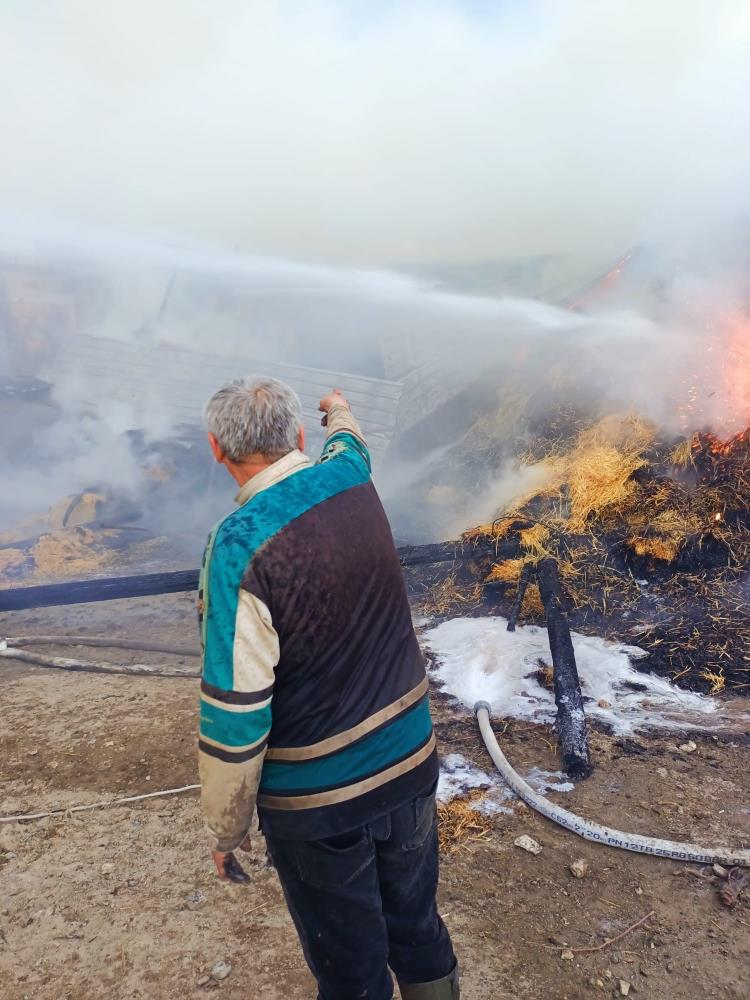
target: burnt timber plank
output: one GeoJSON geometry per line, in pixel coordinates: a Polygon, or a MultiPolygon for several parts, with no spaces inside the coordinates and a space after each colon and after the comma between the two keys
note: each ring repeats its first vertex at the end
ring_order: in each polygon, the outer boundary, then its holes
{"type": "MultiPolygon", "coordinates": [[[[198,585],[199,569],[67,582],[39,586],[11,588],[0,590],[0,612],[85,603],[195,591],[198,585]]],[[[464,550],[460,543],[441,543],[429,545],[404,547],[398,550],[402,567],[449,562],[468,557],[473,550],[464,550]]]]}
{"type": "Polygon", "coordinates": [[[0,612],[63,605],[96,602],[128,598],[151,596],[197,590],[198,570],[192,570],[67,582],[55,584],[0,590],[0,612]]]}

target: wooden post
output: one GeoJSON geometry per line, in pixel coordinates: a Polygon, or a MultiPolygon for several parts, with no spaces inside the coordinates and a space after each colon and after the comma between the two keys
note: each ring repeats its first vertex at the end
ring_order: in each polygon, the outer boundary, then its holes
{"type": "Polygon", "coordinates": [[[548,633],[553,666],[554,690],[557,707],[557,722],[558,738],[566,773],[573,778],[580,779],[588,777],[593,770],[590,759],[585,713],[573,645],[562,601],[562,595],[555,559],[545,559],[538,562],[537,573],[541,597],[546,612],[548,633]]]}

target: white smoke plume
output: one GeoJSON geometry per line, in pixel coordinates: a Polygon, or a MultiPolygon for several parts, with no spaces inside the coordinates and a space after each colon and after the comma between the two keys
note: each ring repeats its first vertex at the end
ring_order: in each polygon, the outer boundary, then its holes
{"type": "Polygon", "coordinates": [[[750,133],[745,97],[750,90],[750,10],[743,0],[576,0],[535,0],[523,4],[452,0],[366,2],[362,0],[213,0],[168,0],[102,4],[94,0],[30,0],[4,4],[0,13],[0,64],[1,206],[103,223],[181,232],[255,251],[356,263],[488,259],[499,255],[584,250],[609,258],[657,233],[699,232],[747,211],[750,133]]]}
{"type": "MultiPolygon", "coordinates": [[[[744,108],[750,88],[750,12],[741,0],[632,2],[540,0],[520,5],[465,0],[424,2],[185,0],[102,5],[91,0],[29,0],[0,9],[0,85],[13,99],[0,102],[0,256],[96,270],[108,300],[79,320],[80,332],[131,340],[153,337],[204,351],[387,376],[382,358],[407,343],[462,383],[497,371],[520,392],[547,387],[553,404],[562,386],[576,403],[605,399],[614,407],[634,407],[671,428],[713,426],[727,434],[747,424],[749,379],[738,376],[738,351],[750,372],[745,321],[750,208],[750,121],[744,108]],[[553,261],[556,280],[535,285],[522,280],[529,262],[553,261]],[[586,287],[627,256],[619,280],[588,296],[586,287]],[[190,283],[200,279],[203,297],[190,294],[190,283]]],[[[135,417],[114,405],[90,404],[87,387],[67,378],[54,389],[66,419],[38,433],[21,459],[2,463],[8,490],[0,518],[44,505],[50,495],[101,481],[138,494],[143,482],[121,438],[135,417]]],[[[469,396],[457,421],[436,405],[436,427],[424,440],[437,462],[475,416],[469,396]]],[[[148,438],[166,435],[176,422],[154,384],[133,406],[148,438]]],[[[414,454],[393,465],[384,491],[393,496],[414,474],[414,454]]],[[[494,483],[503,497],[516,489],[504,466],[494,483]]]]}

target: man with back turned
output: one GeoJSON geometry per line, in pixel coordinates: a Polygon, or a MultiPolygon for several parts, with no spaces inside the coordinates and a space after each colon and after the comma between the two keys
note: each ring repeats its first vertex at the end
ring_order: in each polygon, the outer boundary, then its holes
{"type": "Polygon", "coordinates": [[[212,530],[204,557],[198,598],[204,652],[199,747],[203,808],[214,842],[213,857],[221,879],[248,880],[233,852],[245,842],[255,809],[321,1000],[391,1000],[394,970],[403,1000],[455,1000],[459,995],[457,966],[449,935],[436,909],[438,862],[435,792],[438,769],[424,664],[414,631],[397,553],[387,520],[371,480],[368,447],[344,397],[337,390],[320,401],[328,436],[317,464],[305,457],[301,407],[295,392],[275,379],[243,379],[220,388],[205,408],[212,453],[239,484],[238,507],[212,530]]]}

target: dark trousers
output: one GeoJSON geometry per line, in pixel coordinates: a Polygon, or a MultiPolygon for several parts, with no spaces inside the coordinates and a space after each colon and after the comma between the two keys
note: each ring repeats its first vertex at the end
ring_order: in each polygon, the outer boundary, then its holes
{"type": "Polygon", "coordinates": [[[277,871],[308,964],[318,983],[318,1000],[390,1000],[394,992],[388,965],[403,983],[424,983],[450,975],[456,963],[449,934],[437,911],[438,853],[436,805],[434,793],[415,799],[365,827],[340,836],[313,842],[286,841],[267,836],[268,850],[277,871]]]}

